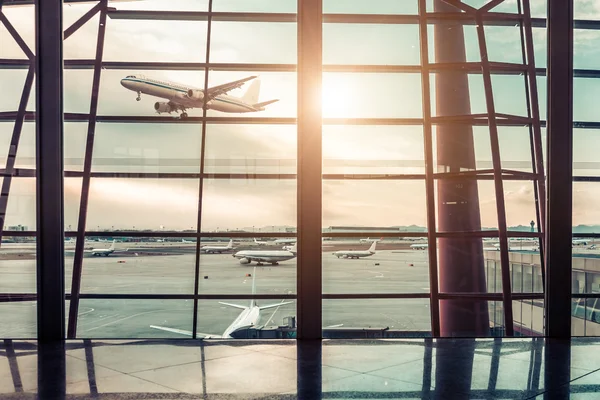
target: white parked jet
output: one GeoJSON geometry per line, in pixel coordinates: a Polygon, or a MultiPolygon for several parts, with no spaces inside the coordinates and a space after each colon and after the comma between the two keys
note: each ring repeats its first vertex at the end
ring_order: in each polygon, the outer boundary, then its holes
{"type": "Polygon", "coordinates": [[[276,239],[274,242],[275,245],[282,244],[286,245],[289,244],[293,244],[297,242],[297,239],[295,238],[291,238],[289,239],[276,239]]]}
{"type": "Polygon", "coordinates": [[[341,250],[332,254],[339,258],[347,258],[351,259],[356,258],[356,259],[370,256],[376,253],[375,249],[376,247],[377,241],[373,241],[373,242],[368,250],[341,250]]]}
{"type": "Polygon", "coordinates": [[[260,241],[255,238],[253,239],[255,244],[261,246],[268,245],[268,242],[266,241],[260,241]]]}
{"type": "Polygon", "coordinates": [[[181,112],[180,117],[184,118],[188,117],[186,110],[194,108],[202,108],[206,97],[206,108],[229,113],[241,113],[263,111],[267,105],[274,103],[279,100],[272,100],[264,102],[259,102],[260,80],[255,80],[241,98],[225,94],[234,89],[241,87],[244,83],[258,77],[253,76],[209,88],[205,95],[204,90],[172,82],[160,80],[141,75],[129,75],[121,80],[122,86],[137,93],[137,101],[141,100],[141,93],[168,100],[167,102],[156,102],[154,108],[157,113],[164,113],[181,112]]]}
{"type": "MultiPolygon", "coordinates": [[[[219,335],[197,332],[198,335],[205,339],[220,338],[233,338],[233,335],[236,331],[250,328],[258,326],[261,317],[260,312],[267,309],[277,308],[281,306],[293,303],[293,301],[283,302],[262,306],[258,306],[255,300],[251,300],[249,307],[223,302],[219,302],[219,304],[235,308],[241,309],[242,311],[238,317],[225,330],[222,335],[219,335]]],[[[189,336],[194,334],[190,331],[154,325],[150,325],[151,328],[162,330],[189,336]]],[[[256,289],[255,283],[256,273],[256,268],[253,269],[252,294],[255,295],[256,289]]],[[[269,321],[274,316],[272,315],[269,321]]]]}
{"type": "Polygon", "coordinates": [[[111,254],[115,251],[115,240],[114,240],[109,248],[94,248],[88,251],[93,255],[91,256],[107,256],[111,254]]]}
{"type": "Polygon", "coordinates": [[[240,265],[249,264],[254,261],[259,266],[264,265],[261,263],[269,263],[273,265],[278,265],[279,262],[289,260],[296,257],[296,245],[295,243],[289,251],[279,250],[243,250],[231,255],[235,258],[239,259],[240,265]]]}
{"type": "Polygon", "coordinates": [[[225,251],[229,251],[233,249],[233,241],[232,238],[226,246],[211,245],[203,246],[201,250],[207,253],[218,253],[220,254],[225,251]]]}
{"type": "Polygon", "coordinates": [[[373,239],[369,238],[365,239],[364,238],[359,240],[360,243],[365,243],[382,241],[383,239],[384,238],[377,239],[373,239]]]}

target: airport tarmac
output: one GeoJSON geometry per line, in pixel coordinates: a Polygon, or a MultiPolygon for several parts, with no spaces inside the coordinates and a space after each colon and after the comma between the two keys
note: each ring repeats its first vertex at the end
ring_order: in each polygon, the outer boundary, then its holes
{"type": "MultiPolygon", "coordinates": [[[[195,254],[178,252],[172,255],[149,256],[128,254],[124,256],[117,253],[107,257],[85,257],[83,265],[82,294],[193,294],[194,286],[195,254]]],[[[359,259],[339,259],[332,255],[333,250],[323,252],[323,293],[347,294],[358,293],[429,293],[429,282],[427,252],[420,250],[383,250],[370,257],[359,259]]],[[[185,337],[178,334],[152,329],[151,324],[192,331],[193,300],[84,299],[80,299],[78,336],[94,338],[124,338],[185,337]]],[[[347,327],[366,327],[421,331],[430,331],[429,299],[325,299],[323,303],[323,324],[347,327]]],[[[254,273],[254,266],[242,265],[229,254],[203,254],[200,259],[199,294],[252,294],[252,278],[245,275],[254,273]]],[[[296,260],[292,259],[273,266],[256,267],[256,293],[269,295],[294,294],[296,286],[296,260]]],[[[0,334],[4,337],[25,338],[35,336],[36,307],[34,302],[0,303],[0,312],[3,322],[0,326],[0,334]]],[[[0,292],[35,292],[35,260],[16,260],[0,265],[0,292]]],[[[200,300],[198,304],[198,332],[221,334],[239,314],[240,310],[219,304],[217,300],[200,300]]],[[[288,316],[296,316],[296,303],[277,308],[274,316],[272,310],[265,310],[261,316],[261,324],[278,325],[288,316]]],[[[73,256],[66,253],[66,292],[70,293],[73,262],[73,256]]],[[[229,302],[246,306],[250,300],[225,300],[229,302]]],[[[282,300],[258,300],[259,305],[277,303],[282,300]]]]}

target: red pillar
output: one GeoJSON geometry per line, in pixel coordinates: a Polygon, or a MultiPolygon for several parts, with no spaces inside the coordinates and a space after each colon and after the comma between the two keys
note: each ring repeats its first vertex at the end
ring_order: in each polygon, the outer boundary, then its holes
{"type": "MultiPolygon", "coordinates": [[[[486,288],[482,241],[478,238],[439,238],[438,242],[439,260],[439,285],[440,293],[458,292],[463,293],[485,293],[486,288]]],[[[472,179],[441,179],[437,181],[438,195],[438,231],[443,232],[470,231],[481,231],[481,225],[477,181],[472,179]]],[[[438,125],[436,129],[438,172],[456,172],[476,169],[472,126],[465,124],[453,123],[445,125],[438,125]]],[[[489,336],[489,322],[487,301],[457,300],[440,300],[440,332],[442,336],[489,336]]],[[[453,116],[471,114],[467,73],[458,71],[445,71],[436,74],[435,79],[437,116],[453,116]]],[[[462,62],[466,61],[463,25],[453,22],[445,22],[434,25],[435,63],[462,62]]],[[[441,0],[434,0],[434,12],[454,13],[459,11],[441,0]]]]}

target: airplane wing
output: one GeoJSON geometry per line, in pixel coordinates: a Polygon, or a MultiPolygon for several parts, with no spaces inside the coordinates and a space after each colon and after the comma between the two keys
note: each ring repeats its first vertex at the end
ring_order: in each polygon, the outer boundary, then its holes
{"type": "Polygon", "coordinates": [[[218,96],[226,93],[234,89],[241,87],[244,83],[253,79],[257,78],[257,76],[251,76],[246,78],[235,81],[220,85],[208,88],[208,101],[218,96]]]}
{"type": "Polygon", "coordinates": [[[219,304],[225,305],[231,307],[245,310],[247,307],[230,303],[223,302],[219,302],[219,304]]]}
{"type": "Polygon", "coordinates": [[[260,306],[259,308],[260,310],[264,310],[272,308],[279,307],[283,305],[295,303],[292,301],[287,301],[289,302],[285,302],[274,304],[264,306],[260,306]]]}
{"type": "MultiPolygon", "coordinates": [[[[154,325],[150,325],[151,328],[165,331],[169,332],[176,333],[188,336],[193,336],[193,333],[190,331],[173,328],[158,326],[154,325]]],[[[204,338],[222,338],[222,336],[218,335],[205,333],[197,332],[197,336],[201,336],[204,338]]]]}

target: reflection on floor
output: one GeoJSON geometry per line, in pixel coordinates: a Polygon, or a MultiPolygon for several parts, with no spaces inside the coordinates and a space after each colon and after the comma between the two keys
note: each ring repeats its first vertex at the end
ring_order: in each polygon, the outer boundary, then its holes
{"type": "Polygon", "coordinates": [[[5,340],[0,346],[0,398],[19,399],[121,399],[305,399],[336,398],[471,399],[546,399],[551,398],[600,399],[600,339],[547,340],[536,339],[511,339],[331,340],[320,342],[271,341],[203,341],[185,340],[105,341],[97,340],[69,341],[61,346],[33,342],[5,340]]]}

